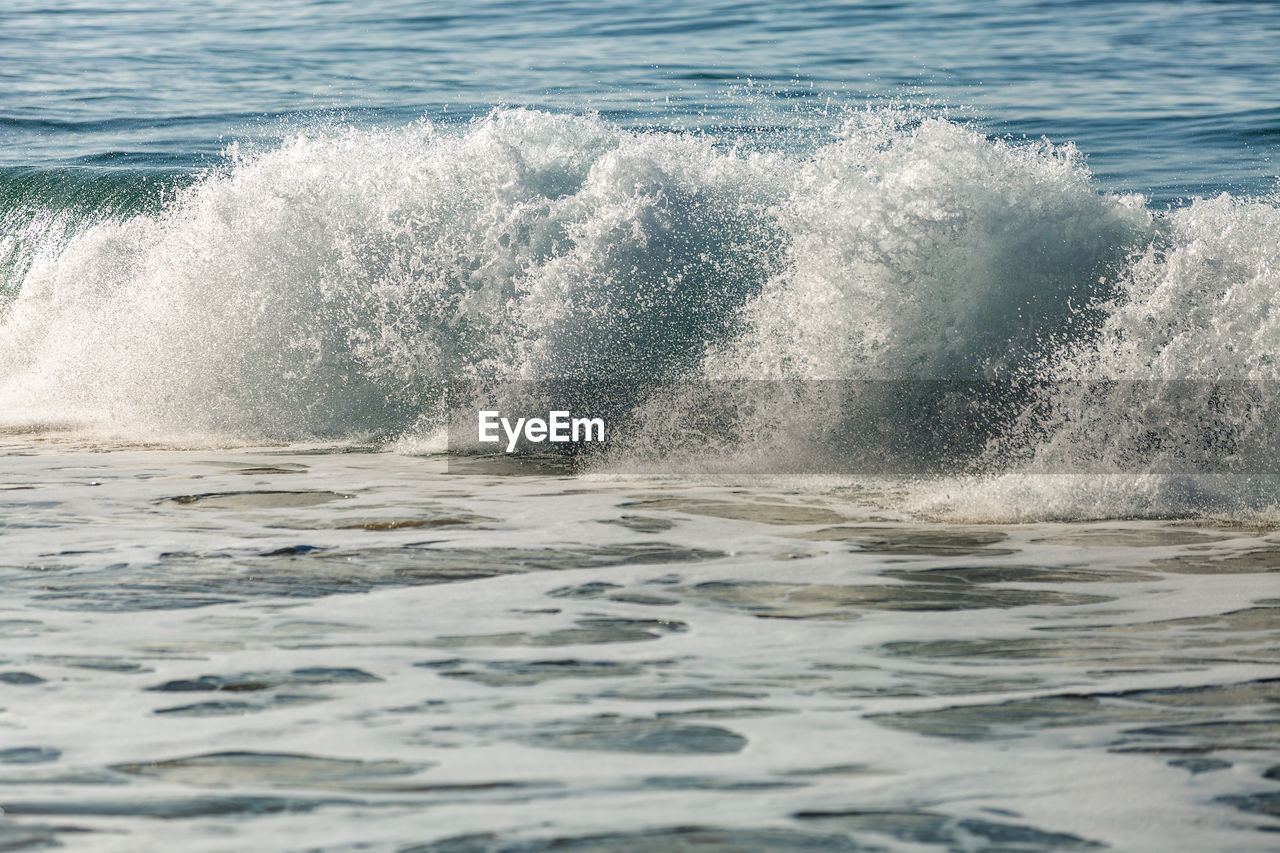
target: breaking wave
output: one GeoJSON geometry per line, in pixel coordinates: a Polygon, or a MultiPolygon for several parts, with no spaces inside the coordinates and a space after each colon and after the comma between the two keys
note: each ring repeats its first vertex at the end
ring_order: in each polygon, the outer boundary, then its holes
{"type": "MultiPolygon", "coordinates": [[[[462,128],[339,129],[301,133],[268,151],[229,150],[224,164],[144,210],[11,205],[1,212],[0,412],[8,423],[71,423],[135,435],[201,433],[244,439],[398,438],[440,427],[444,391],[450,380],[584,379],[631,388],[635,403],[657,395],[671,424],[672,387],[716,380],[1055,381],[1052,390],[1017,394],[992,440],[1004,451],[1017,444],[1020,470],[1084,451],[1107,458],[1107,442],[1133,443],[1117,416],[1133,409],[1132,393],[1107,400],[1072,398],[1076,380],[1280,380],[1280,212],[1274,199],[1212,198],[1153,212],[1141,196],[1102,192],[1073,146],[993,140],[960,123],[902,107],[849,112],[805,145],[762,147],[740,137],[624,130],[596,117],[501,109],[462,128]],[[1028,428],[1017,414],[1033,404],[1057,414],[1028,428]]],[[[801,428],[828,410],[802,406],[770,415],[793,447],[822,444],[831,433],[801,428]]],[[[1182,511],[1161,498],[1114,512],[1182,511]]]]}

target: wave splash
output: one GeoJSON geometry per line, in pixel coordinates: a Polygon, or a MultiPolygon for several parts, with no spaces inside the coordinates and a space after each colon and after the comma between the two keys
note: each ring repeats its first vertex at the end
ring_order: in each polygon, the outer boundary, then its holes
{"type": "Polygon", "coordinates": [[[777,157],[717,151],[712,140],[626,133],[598,120],[516,110],[498,112],[460,134],[445,134],[425,123],[394,131],[354,131],[296,137],[277,150],[253,155],[232,151],[226,166],[183,192],[162,213],[92,223],[52,254],[31,261],[4,324],[0,398],[37,417],[110,422],[136,429],[206,430],[281,438],[399,433],[413,426],[449,378],[672,374],[694,368],[707,342],[727,335],[735,314],[776,270],[783,238],[772,209],[786,200],[786,165],[777,157]]]}
{"type": "MultiPolygon", "coordinates": [[[[228,151],[227,161],[153,212],[69,220],[50,210],[9,232],[0,248],[9,297],[0,334],[0,406],[9,421],[72,422],[136,434],[194,432],[267,439],[404,436],[438,425],[444,387],[450,380],[605,379],[635,388],[636,399],[690,380],[1279,379],[1280,210],[1274,199],[1213,198],[1158,214],[1139,196],[1100,192],[1075,147],[994,141],[956,122],[902,108],[852,112],[807,148],[761,150],[731,138],[623,130],[595,117],[500,109],[460,130],[423,123],[392,130],[340,130],[299,134],[270,152],[228,151]]],[[[1106,407],[1093,401],[1089,413],[1034,436],[1038,448],[1096,442],[1106,407]]]]}

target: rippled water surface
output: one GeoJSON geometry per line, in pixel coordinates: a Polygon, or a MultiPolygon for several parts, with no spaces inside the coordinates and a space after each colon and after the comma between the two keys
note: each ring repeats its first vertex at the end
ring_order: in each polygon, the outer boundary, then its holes
{"type": "Polygon", "coordinates": [[[149,170],[205,164],[230,140],[312,123],[331,110],[359,123],[398,124],[421,117],[461,121],[503,103],[571,111],[596,110],[626,126],[787,131],[789,109],[876,96],[924,98],[962,109],[993,132],[1077,142],[1107,184],[1169,198],[1227,189],[1265,191],[1273,188],[1280,128],[1280,66],[1273,57],[1280,32],[1280,9],[1269,3],[1198,0],[1098,2],[915,0],[879,3],[563,2],[329,2],[294,0],[266,5],[238,2],[15,3],[0,10],[0,135],[5,165],[46,167],[81,164],[149,170]]]}
{"type": "Polygon", "coordinates": [[[59,843],[78,849],[562,850],[1175,849],[1265,850],[1275,823],[1280,766],[1276,632],[1280,624],[1280,541],[1270,528],[1159,521],[993,526],[902,521],[877,510],[882,484],[781,481],[728,483],[447,473],[441,460],[353,452],[93,450],[11,439],[5,453],[0,678],[4,697],[0,839],[17,848],[59,843]]]}

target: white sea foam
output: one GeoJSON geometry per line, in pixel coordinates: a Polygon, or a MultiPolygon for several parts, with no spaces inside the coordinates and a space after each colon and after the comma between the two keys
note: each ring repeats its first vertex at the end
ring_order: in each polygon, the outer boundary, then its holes
{"type": "Polygon", "coordinates": [[[0,364],[6,412],[23,416],[132,424],[137,429],[191,429],[281,437],[403,432],[437,402],[443,380],[456,377],[659,373],[697,362],[707,339],[723,334],[732,313],[766,277],[781,237],[771,233],[770,207],[785,196],[787,171],[776,158],[718,151],[710,140],[624,133],[594,118],[560,117],[518,110],[499,112],[459,134],[441,134],[425,123],[394,131],[349,131],[296,137],[275,151],[251,155],[231,151],[227,165],[179,195],[162,214],[93,223],[55,253],[34,253],[6,321],[0,364]]]}
{"type": "Polygon", "coordinates": [[[908,114],[871,112],[854,117],[843,126],[840,139],[800,165],[795,188],[781,216],[789,235],[787,267],[749,308],[750,331],[725,351],[723,372],[736,376],[817,379],[980,379],[1024,368],[1028,360],[1087,330],[1088,308],[1109,292],[1101,279],[1151,236],[1151,218],[1140,197],[1099,194],[1074,147],[1018,146],[991,140],[953,122],[908,114]]]}
{"type": "MultiPolygon", "coordinates": [[[[997,141],[945,118],[900,108],[850,113],[813,146],[763,152],[736,148],[730,138],[622,130],[599,118],[502,109],[459,130],[422,123],[394,130],[328,129],[299,134],[271,151],[239,151],[155,213],[72,221],[53,210],[0,245],[12,293],[0,339],[0,406],[6,421],[69,422],[138,436],[194,432],[238,439],[395,438],[403,448],[437,447],[414,437],[438,433],[449,379],[605,379],[630,389],[634,403],[662,389],[664,425],[643,453],[660,455],[705,393],[671,398],[670,382],[733,379],[1275,379],[1280,316],[1273,311],[1280,218],[1275,200],[1210,199],[1154,214],[1139,196],[1101,192],[1074,147],[997,141]]],[[[772,425],[766,454],[847,454],[848,432],[864,426],[829,395],[757,413],[772,425]]],[[[1000,437],[1035,444],[1032,461],[1063,460],[1111,441],[1118,412],[1092,398],[1086,412],[1059,390],[1050,402],[1073,417],[1000,437]]],[[[1175,477],[1157,481],[1118,511],[1151,514],[1182,511],[1175,477]]],[[[1056,497],[1031,501],[1053,517],[1095,511],[1056,497]]],[[[1231,507],[1231,488],[1201,504],[1231,507]]]]}

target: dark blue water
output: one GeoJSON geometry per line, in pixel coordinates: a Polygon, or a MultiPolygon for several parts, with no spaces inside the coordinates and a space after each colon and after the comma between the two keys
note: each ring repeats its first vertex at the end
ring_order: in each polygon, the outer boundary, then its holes
{"type": "Polygon", "coordinates": [[[0,7],[0,163],[9,191],[45,184],[30,172],[71,166],[183,173],[210,163],[230,140],[267,138],[326,120],[397,125],[426,116],[438,121],[464,120],[504,104],[573,112],[594,110],[623,126],[791,131],[817,124],[812,114],[886,97],[933,103],[996,134],[1076,142],[1104,187],[1146,192],[1156,203],[1216,192],[1265,193],[1274,188],[1280,135],[1280,3],[1203,0],[1078,2],[1055,0],[843,2],[511,2],[503,0],[422,3],[405,0],[168,3],[151,0],[88,3],[11,0],[0,7]]]}

